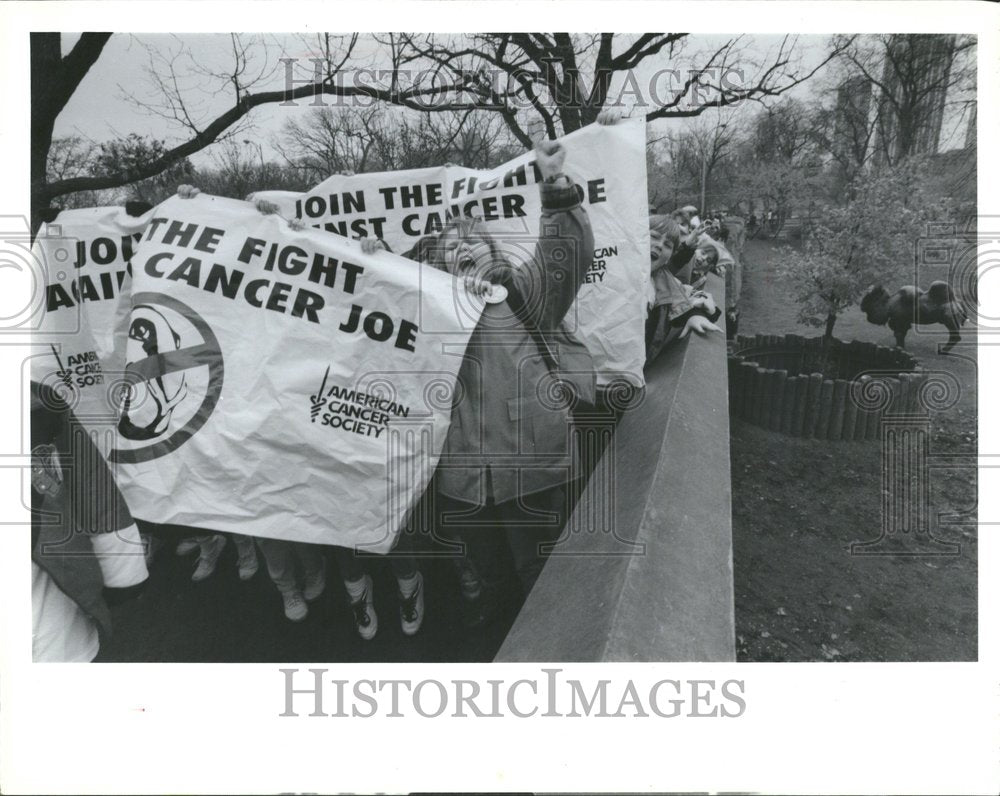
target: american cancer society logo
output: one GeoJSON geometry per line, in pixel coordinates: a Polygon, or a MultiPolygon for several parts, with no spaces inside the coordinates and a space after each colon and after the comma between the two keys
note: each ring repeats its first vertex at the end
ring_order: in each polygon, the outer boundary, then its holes
{"type": "Polygon", "coordinates": [[[411,410],[388,396],[331,383],[329,366],[327,366],[316,392],[310,396],[310,411],[311,421],[329,429],[379,439],[394,417],[407,418],[411,410]]]}

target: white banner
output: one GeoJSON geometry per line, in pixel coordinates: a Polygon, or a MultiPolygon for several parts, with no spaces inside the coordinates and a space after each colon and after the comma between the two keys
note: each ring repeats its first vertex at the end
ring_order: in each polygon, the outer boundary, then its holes
{"type": "Polygon", "coordinates": [[[116,410],[113,394],[124,364],[124,344],[130,286],[128,264],[151,213],[132,217],[121,206],[63,210],[52,223],[43,225],[31,251],[44,277],[44,295],[40,295],[43,315],[33,338],[37,349],[31,360],[31,379],[54,389],[87,427],[96,432],[95,442],[105,455],[109,448],[116,410]]]}
{"type": "MultiPolygon", "coordinates": [[[[642,369],[645,360],[644,327],[650,262],[645,147],[645,120],[634,118],[610,126],[590,125],[562,138],[567,151],[565,171],[582,189],[584,203],[594,231],[595,251],[586,279],[564,324],[591,352],[601,385],[623,378],[637,386],[645,384],[642,369]]],[[[276,203],[286,217],[300,217],[308,224],[350,237],[382,237],[398,254],[411,249],[421,237],[438,232],[447,219],[459,215],[479,217],[516,263],[531,256],[539,230],[541,211],[533,153],[527,153],[492,170],[479,171],[455,166],[331,177],[304,195],[285,191],[263,191],[254,195],[276,203]]]]}
{"type": "Polygon", "coordinates": [[[293,231],[281,217],[261,215],[247,202],[201,195],[189,200],[173,197],[156,208],[133,260],[132,304],[125,355],[126,369],[136,381],[122,408],[117,447],[109,456],[118,467],[119,482],[133,512],[143,519],[281,539],[388,551],[405,516],[428,483],[443,444],[450,419],[454,383],[468,339],[483,308],[451,276],[383,251],[366,257],[354,241],[312,229],[293,231]]]}

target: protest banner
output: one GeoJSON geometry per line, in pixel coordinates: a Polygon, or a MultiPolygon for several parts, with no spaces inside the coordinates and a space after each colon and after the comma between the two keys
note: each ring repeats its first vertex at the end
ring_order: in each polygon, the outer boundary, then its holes
{"type": "Polygon", "coordinates": [[[187,199],[173,196],[155,209],[133,259],[133,286],[125,361],[133,383],[123,401],[116,449],[109,455],[133,513],[143,519],[271,538],[363,548],[374,553],[387,553],[403,520],[428,483],[443,444],[450,419],[455,380],[468,339],[483,307],[450,275],[385,252],[365,256],[357,242],[309,228],[294,230],[278,215],[262,215],[248,202],[201,195],[187,199]]]}
{"type": "MultiPolygon", "coordinates": [[[[68,504],[70,516],[62,518],[69,533],[91,530],[96,532],[119,531],[133,524],[104,460],[114,446],[117,399],[122,383],[124,360],[124,336],[130,288],[129,262],[150,214],[131,216],[122,206],[62,210],[52,222],[42,226],[31,250],[41,281],[38,324],[32,335],[33,351],[30,361],[30,379],[38,385],[32,390],[32,417],[60,417],[67,407],[80,425],[57,435],[59,459],[54,475],[74,497],[68,504]]],[[[56,450],[46,443],[32,453],[40,456],[44,450],[56,450]]],[[[41,428],[32,428],[33,436],[46,436],[41,428]]]]}
{"type": "Polygon", "coordinates": [[[31,379],[54,390],[74,412],[78,419],[95,433],[95,442],[101,451],[107,453],[108,432],[114,420],[116,402],[111,395],[119,381],[124,362],[124,335],[130,287],[129,261],[151,213],[131,217],[121,206],[62,210],[53,222],[42,226],[31,251],[43,279],[40,295],[40,320],[33,335],[35,350],[31,360],[31,379]]]}
{"type": "MultiPolygon", "coordinates": [[[[635,386],[643,386],[644,332],[650,263],[644,119],[629,119],[613,125],[589,125],[562,138],[567,150],[565,171],[578,185],[594,231],[595,247],[591,267],[563,326],[587,347],[594,360],[598,385],[608,385],[622,379],[635,386]]],[[[480,171],[454,166],[331,177],[304,194],[285,191],[263,191],[253,196],[275,203],[285,217],[299,217],[307,224],[349,237],[381,237],[398,253],[408,252],[423,236],[439,232],[449,218],[461,215],[478,217],[515,264],[530,258],[538,235],[541,211],[533,153],[529,152],[494,169],[480,171]]]]}

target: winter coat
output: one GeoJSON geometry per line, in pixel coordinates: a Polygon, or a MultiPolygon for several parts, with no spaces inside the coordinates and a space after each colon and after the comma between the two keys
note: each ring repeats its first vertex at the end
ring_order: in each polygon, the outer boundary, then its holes
{"type": "Polygon", "coordinates": [[[106,534],[132,525],[133,520],[102,456],[72,412],[51,388],[31,382],[31,442],[34,456],[44,446],[51,446],[59,460],[62,482],[57,494],[32,491],[32,540],[31,557],[52,579],[58,587],[96,623],[102,645],[109,639],[111,631],[111,615],[104,596],[105,581],[92,538],[95,534],[106,534]]]}
{"type": "Polygon", "coordinates": [[[541,184],[542,218],[534,255],[523,267],[511,270],[507,277],[508,300],[487,305],[469,340],[459,372],[450,425],[436,474],[438,490],[447,497],[479,505],[488,498],[497,504],[561,484],[580,474],[578,464],[571,457],[569,408],[556,396],[557,384],[542,349],[528,326],[532,325],[541,333],[560,368],[594,370],[588,354],[572,336],[573,320],[565,318],[592,261],[594,247],[593,234],[577,188],[568,181],[564,184],[541,184]]]}
{"type": "Polygon", "coordinates": [[[726,311],[736,310],[739,302],[742,286],[742,266],[722,242],[705,235],[699,240],[698,249],[714,249],[717,255],[716,264],[710,269],[715,273],[723,277],[725,281],[726,299],[726,311]]]}

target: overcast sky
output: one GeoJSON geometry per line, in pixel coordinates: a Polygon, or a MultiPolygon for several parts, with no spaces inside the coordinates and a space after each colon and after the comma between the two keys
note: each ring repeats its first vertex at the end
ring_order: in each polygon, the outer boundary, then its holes
{"type": "MultiPolygon", "coordinates": [[[[114,34],[56,123],[56,137],[76,135],[99,142],[136,132],[176,143],[188,137],[182,127],[128,101],[127,96],[158,104],[160,96],[148,71],[152,65],[150,50],[169,58],[175,56],[173,64],[178,84],[191,100],[189,111],[200,123],[209,121],[233,105],[232,89],[226,90],[218,75],[228,72],[234,60],[229,34],[189,34],[174,36],[167,34],[114,34]]],[[[313,39],[304,40],[297,35],[269,34],[255,40],[247,73],[262,73],[268,78],[253,90],[282,88],[285,71],[277,59],[290,56],[306,59],[314,55],[313,39]]],[[[308,101],[300,101],[298,107],[283,107],[275,103],[252,110],[246,123],[251,126],[238,140],[246,138],[260,144],[265,158],[281,160],[270,143],[286,120],[309,112],[308,101]]],[[[692,35],[679,58],[670,59],[666,53],[642,62],[635,75],[638,86],[647,87],[658,69],[699,62],[698,55],[725,42],[726,36],[692,35]]],[[[782,41],[780,36],[755,36],[744,39],[745,57],[740,64],[749,82],[758,73],[755,64],[766,63],[782,41]]],[[[804,73],[817,66],[826,52],[828,36],[799,36],[796,52],[799,70],[804,73]]],[[[353,64],[386,67],[384,51],[369,37],[361,37],[353,64]]],[[[832,78],[822,69],[812,80],[792,91],[793,96],[814,97],[832,78]]],[[[155,71],[163,80],[171,80],[166,60],[155,62],[155,71]]],[[[744,109],[726,110],[726,116],[752,111],[759,106],[750,102],[744,109]]],[[[64,51],[69,51],[77,36],[64,34],[64,51]]],[[[208,160],[207,150],[192,158],[199,166],[208,160]]],[[[662,128],[691,122],[673,120],[657,124],[662,128]]],[[[612,88],[611,97],[620,90],[620,83],[612,88]]],[[[945,129],[943,138],[955,137],[945,129]]]]}

